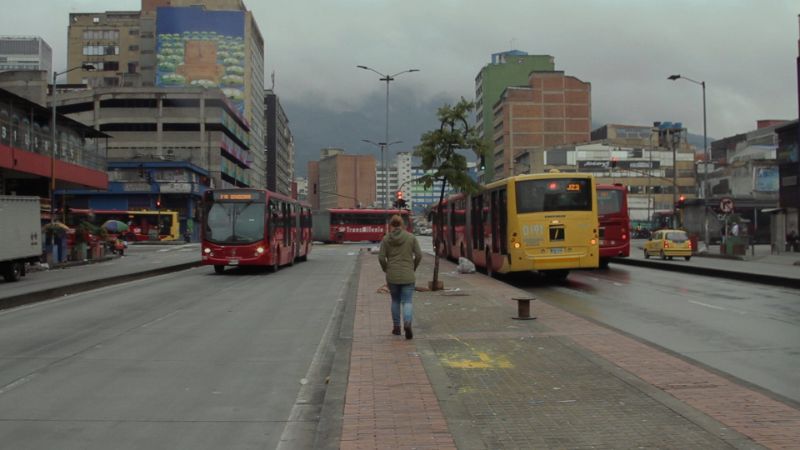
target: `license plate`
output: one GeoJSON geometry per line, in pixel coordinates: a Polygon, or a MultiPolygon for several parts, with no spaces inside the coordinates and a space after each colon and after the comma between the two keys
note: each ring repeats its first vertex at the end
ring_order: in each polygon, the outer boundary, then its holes
{"type": "Polygon", "coordinates": [[[239,260],[229,260],[228,263],[230,265],[234,265],[234,266],[239,264],[239,260]]]}
{"type": "Polygon", "coordinates": [[[563,253],[563,248],[551,248],[551,254],[559,254],[563,253]]]}

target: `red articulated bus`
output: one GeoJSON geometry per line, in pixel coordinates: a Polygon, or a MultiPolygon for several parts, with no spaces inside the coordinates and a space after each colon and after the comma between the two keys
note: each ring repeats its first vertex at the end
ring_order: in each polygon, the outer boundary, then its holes
{"type": "Polygon", "coordinates": [[[282,265],[293,265],[295,261],[305,261],[311,251],[312,239],[312,219],[310,205],[270,191],[257,189],[220,189],[207,191],[204,195],[202,237],[202,265],[213,265],[216,273],[223,273],[226,266],[265,266],[277,271],[282,265]]]}
{"type": "Polygon", "coordinates": [[[627,188],[621,184],[597,184],[598,212],[600,230],[600,267],[607,267],[611,257],[628,257],[630,253],[630,220],[627,201],[627,188]]]}
{"type": "Polygon", "coordinates": [[[328,209],[314,212],[314,240],[329,243],[341,243],[346,241],[355,242],[380,242],[388,231],[388,222],[392,215],[399,214],[404,218],[408,231],[412,232],[413,228],[409,210],[387,209],[328,209]]]}

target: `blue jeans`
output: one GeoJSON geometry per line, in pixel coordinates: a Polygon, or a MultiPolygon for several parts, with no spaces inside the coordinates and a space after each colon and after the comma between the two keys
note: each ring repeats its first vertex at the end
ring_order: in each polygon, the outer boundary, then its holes
{"type": "Polygon", "coordinates": [[[412,317],[413,311],[412,302],[413,294],[415,290],[415,284],[396,284],[388,283],[388,287],[391,295],[392,304],[391,305],[391,311],[393,323],[394,326],[400,326],[401,303],[402,304],[403,316],[403,321],[406,326],[410,326],[412,322],[412,317]]]}

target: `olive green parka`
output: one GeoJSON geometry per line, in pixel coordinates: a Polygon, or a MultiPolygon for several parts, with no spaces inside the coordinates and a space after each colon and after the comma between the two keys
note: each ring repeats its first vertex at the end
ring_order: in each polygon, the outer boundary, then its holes
{"type": "Polygon", "coordinates": [[[387,283],[396,284],[411,284],[415,283],[415,271],[422,259],[422,253],[418,242],[415,236],[401,228],[394,228],[384,236],[380,247],[379,260],[382,269],[386,274],[386,279],[387,283]]]}

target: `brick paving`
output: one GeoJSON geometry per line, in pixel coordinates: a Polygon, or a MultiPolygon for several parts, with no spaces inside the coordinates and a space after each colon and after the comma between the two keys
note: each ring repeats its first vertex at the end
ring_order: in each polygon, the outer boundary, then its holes
{"type": "MultiPolygon", "coordinates": [[[[362,254],[349,380],[345,403],[341,448],[489,448],[493,449],[616,448],[800,448],[800,415],[799,411],[672,355],[540,301],[532,303],[534,321],[512,321],[517,306],[508,299],[521,293],[518,289],[482,275],[457,275],[453,263],[442,261],[442,277],[450,292],[418,292],[415,296],[415,340],[390,335],[389,295],[375,292],[384,282],[375,255],[362,254]]],[[[422,285],[431,272],[432,257],[424,258],[417,284],[422,285]]]]}
{"type": "Polygon", "coordinates": [[[455,444],[413,341],[408,341],[404,337],[391,335],[390,299],[387,294],[377,293],[377,289],[384,284],[383,275],[374,256],[362,254],[354,326],[350,368],[344,411],[341,441],[341,449],[376,449],[380,448],[415,449],[456,449],[455,444]]]}

